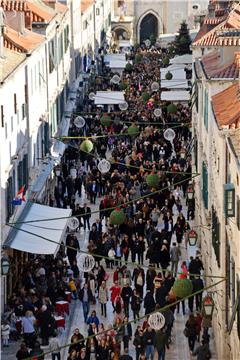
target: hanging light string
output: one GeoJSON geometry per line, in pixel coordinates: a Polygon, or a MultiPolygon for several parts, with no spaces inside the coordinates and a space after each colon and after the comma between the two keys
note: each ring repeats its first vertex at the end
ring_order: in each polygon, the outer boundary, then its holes
{"type": "MultiPolygon", "coordinates": [[[[116,209],[116,207],[120,208],[125,207],[125,206],[136,202],[143,199],[160,193],[165,190],[166,190],[170,187],[168,186],[165,187],[159,190],[154,191],[149,194],[146,194],[139,197],[133,200],[130,200],[124,203],[117,206],[109,207],[110,208],[96,210],[91,212],[79,215],[71,216],[59,217],[43,219],[39,219],[26,221],[22,221],[12,222],[6,223],[6,225],[25,224],[39,222],[43,222],[56,220],[65,219],[69,219],[75,217],[79,217],[88,216],[92,214],[116,209]]],[[[172,184],[174,186],[181,184],[184,182],[194,178],[200,174],[196,174],[194,175],[189,177],[172,184]]]]}
{"type": "MultiPolygon", "coordinates": [[[[80,136],[63,136],[51,137],[58,140],[65,139],[86,139],[84,140],[91,139],[106,138],[113,137],[126,136],[124,137],[130,136],[132,136],[127,133],[120,133],[116,134],[112,134],[98,135],[80,136]]],[[[178,128],[183,126],[185,125],[180,124],[178,125],[170,127],[173,129],[178,128]]],[[[160,129],[157,131],[164,131],[167,129],[160,129]]],[[[132,122],[133,125],[136,123],[132,122]]],[[[144,123],[143,125],[145,125],[144,123]]]]}
{"type": "MultiPolygon", "coordinates": [[[[150,171],[151,172],[154,170],[152,169],[148,169],[146,168],[124,163],[121,163],[121,162],[109,159],[106,159],[113,165],[117,165],[133,168],[139,170],[143,170],[146,172],[150,171]]],[[[187,172],[177,171],[159,170],[155,169],[155,170],[163,173],[171,174],[175,175],[173,174],[195,175],[200,175],[200,173],[196,172],[187,172]]],[[[80,151],[86,154],[91,156],[97,160],[99,159],[99,156],[97,156],[91,153],[89,153],[81,149],[80,150],[80,151]]],[[[72,145],[72,144],[68,144],[75,149],[79,149],[78,148],[72,145]]]]}
{"type": "MultiPolygon", "coordinates": [[[[57,241],[47,238],[43,236],[24,229],[8,224],[8,226],[12,228],[23,232],[36,237],[40,238],[45,241],[55,244],[65,249],[70,249],[76,251],[80,253],[107,260],[111,260],[113,259],[109,257],[95,253],[91,253],[91,252],[78,249],[72,246],[57,242],[57,241]]],[[[190,273],[188,272],[189,277],[190,276],[201,276],[205,278],[221,278],[219,279],[225,278],[221,276],[207,275],[203,275],[190,273]]],[[[139,265],[139,263],[122,260],[118,261],[120,262],[127,266],[131,266],[130,265],[134,267],[139,265]]],[[[151,268],[155,268],[155,266],[145,265],[141,265],[141,267],[147,269],[151,268]]],[[[172,273],[169,269],[159,269],[159,272],[163,271],[172,273]]],[[[42,228],[42,227],[26,224],[30,226],[37,228],[42,228]]],[[[178,272],[175,274],[182,274],[182,272],[178,272]]],[[[50,229],[53,230],[59,230],[57,229],[50,229]]]]}
{"type": "MultiPolygon", "coordinates": [[[[203,289],[196,291],[193,293],[173,302],[173,303],[164,306],[156,309],[154,311],[139,317],[137,320],[138,321],[145,319],[151,315],[158,312],[162,312],[164,316],[165,311],[170,309],[183,301],[193,297],[199,294],[203,293],[203,291],[207,291],[212,288],[215,287],[225,281],[226,281],[226,277],[217,282],[203,288],[203,289]]],[[[95,337],[99,335],[102,335],[108,332],[114,330],[116,330],[120,327],[116,325],[112,326],[112,327],[102,331],[96,334],[89,335],[82,339],[75,342],[73,343],[75,344],[79,344],[95,337]]],[[[65,343],[65,344],[59,347],[59,350],[70,347],[72,343],[65,343]]],[[[132,319],[125,324],[130,324],[136,322],[136,320],[132,319]]],[[[54,351],[48,351],[43,354],[43,356],[45,356],[52,353],[54,351]]],[[[32,360],[36,357],[35,356],[31,357],[31,356],[24,359],[25,360],[32,360]]]]}

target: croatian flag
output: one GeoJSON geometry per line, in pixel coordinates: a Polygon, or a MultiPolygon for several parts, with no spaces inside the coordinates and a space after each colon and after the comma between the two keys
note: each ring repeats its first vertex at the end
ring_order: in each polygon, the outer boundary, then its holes
{"type": "Polygon", "coordinates": [[[14,197],[16,198],[12,200],[12,205],[21,205],[23,200],[24,202],[26,201],[24,195],[25,190],[25,186],[22,186],[18,192],[16,197],[14,197]]]}

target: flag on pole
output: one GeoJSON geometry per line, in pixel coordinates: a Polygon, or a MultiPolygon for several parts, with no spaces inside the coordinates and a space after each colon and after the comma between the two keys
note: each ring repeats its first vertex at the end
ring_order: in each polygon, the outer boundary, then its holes
{"type": "Polygon", "coordinates": [[[22,201],[26,202],[24,195],[25,189],[25,185],[23,185],[18,192],[16,197],[17,199],[21,199],[22,201]]]}

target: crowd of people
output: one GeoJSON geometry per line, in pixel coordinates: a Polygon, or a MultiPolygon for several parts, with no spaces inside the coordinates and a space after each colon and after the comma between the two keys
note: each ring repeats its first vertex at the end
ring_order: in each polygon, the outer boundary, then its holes
{"type": "MultiPolygon", "coordinates": [[[[187,246],[190,221],[195,217],[195,200],[186,198],[189,184],[193,185],[191,157],[189,151],[191,138],[190,123],[190,109],[186,106],[178,103],[176,112],[170,114],[167,109],[168,103],[160,102],[160,91],[152,90],[151,85],[160,79],[160,66],[164,66],[163,60],[168,54],[158,49],[133,48],[128,57],[134,64],[123,73],[122,81],[126,86],[125,97],[129,107],[124,112],[115,107],[108,114],[112,120],[110,126],[103,126],[100,119],[107,109],[97,108],[89,98],[85,97],[82,113],[87,123],[82,130],[71,124],[70,136],[93,136],[94,149],[90,154],[79,151],[80,139],[70,140],[60,168],[56,168],[56,183],[54,192],[49,199],[49,206],[70,207],[74,216],[79,219],[79,228],[68,233],[65,244],[60,249],[56,257],[47,256],[39,257],[34,256],[23,268],[21,276],[10,299],[2,328],[3,344],[7,347],[9,335],[16,340],[23,334],[24,341],[16,356],[18,360],[30,357],[45,359],[40,344],[49,347],[53,359],[61,359],[61,351],[54,314],[56,301],[66,299],[66,291],[70,292],[77,306],[81,303],[88,339],[77,327],[72,336],[67,360],[121,359],[132,359],[129,351],[130,343],[135,347],[135,360],[153,359],[156,350],[159,360],[165,359],[166,349],[172,346],[172,330],[177,312],[190,313],[184,331],[191,353],[201,360],[210,358],[208,327],[212,326],[202,316],[202,292],[175,305],[177,299],[171,288],[176,278],[189,278],[193,286],[193,293],[204,288],[202,277],[203,265],[199,256],[183,260],[183,252],[187,246]],[[94,269],[89,272],[82,274],[78,267],[79,233],[88,231],[88,250],[94,257],[96,263],[94,269]],[[165,326],[160,330],[155,330],[148,325],[149,313],[168,305],[164,312],[165,326]],[[111,210],[116,207],[122,208],[127,218],[123,224],[115,225],[109,221],[111,210]],[[102,174],[98,168],[99,160],[107,158],[111,164],[111,171],[102,174]],[[159,184],[153,189],[147,183],[146,178],[151,172],[159,175],[159,184]],[[114,315],[114,323],[106,326],[108,317],[107,302],[111,302],[114,315]],[[174,128],[175,134],[173,144],[164,137],[164,131],[168,128],[174,128]],[[139,133],[134,137],[127,135],[130,124],[136,126],[139,133]],[[90,204],[99,204],[99,215],[94,217],[90,204]],[[161,117],[154,116],[154,109],[161,107],[161,117]],[[196,348],[195,341],[199,340],[203,328],[202,344],[196,348]],[[101,315],[91,308],[100,303],[101,315]],[[84,196],[86,200],[81,205],[75,200],[84,196]],[[187,205],[187,219],[182,211],[187,205]],[[150,95],[147,101],[143,97],[144,92],[150,95]],[[141,315],[144,308],[145,319],[141,315]],[[17,323],[21,318],[21,328],[17,323]]],[[[101,89],[119,90],[120,85],[111,83],[112,74],[108,68],[104,68],[102,76],[98,76],[92,90],[101,89]]]]}

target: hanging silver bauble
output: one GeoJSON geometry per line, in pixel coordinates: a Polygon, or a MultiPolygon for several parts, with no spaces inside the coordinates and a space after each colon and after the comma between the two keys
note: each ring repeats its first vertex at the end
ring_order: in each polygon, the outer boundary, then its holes
{"type": "Polygon", "coordinates": [[[162,110],[159,108],[158,108],[153,111],[155,112],[153,112],[155,117],[160,117],[162,114],[162,110]]]}
{"type": "Polygon", "coordinates": [[[146,47],[150,47],[151,46],[151,42],[148,38],[145,42],[146,47]]]}
{"type": "Polygon", "coordinates": [[[128,104],[125,100],[125,102],[123,102],[118,105],[120,110],[123,111],[127,110],[128,108],[128,104]]]}
{"type": "Polygon", "coordinates": [[[94,100],[96,95],[94,92],[90,92],[88,96],[90,100],[94,100]]]}
{"type": "Polygon", "coordinates": [[[104,174],[108,172],[109,172],[109,171],[111,167],[111,165],[109,161],[105,159],[102,159],[98,164],[98,168],[100,172],[104,174]]]}
{"type": "Polygon", "coordinates": [[[77,229],[79,226],[79,222],[78,218],[74,217],[71,217],[68,221],[67,225],[69,229],[73,231],[77,229]]]}
{"type": "Polygon", "coordinates": [[[176,135],[175,131],[173,129],[169,128],[165,130],[163,136],[164,134],[164,138],[169,141],[172,142],[174,139],[176,135]]]}
{"type": "Polygon", "coordinates": [[[115,84],[119,84],[119,83],[121,79],[117,74],[116,74],[112,77],[111,82],[115,84]]]}
{"type": "Polygon", "coordinates": [[[159,330],[163,328],[165,324],[165,318],[163,314],[159,312],[155,312],[149,316],[148,323],[151,328],[155,330],[159,330]]]}
{"type": "Polygon", "coordinates": [[[85,126],[86,123],[84,118],[80,116],[77,116],[74,120],[74,124],[77,128],[81,128],[85,126]]]}
{"type": "Polygon", "coordinates": [[[157,82],[153,82],[151,85],[151,89],[154,93],[154,91],[158,91],[160,86],[159,87],[159,83],[157,82]]]}
{"type": "Polygon", "coordinates": [[[95,260],[93,256],[88,254],[83,254],[83,253],[78,257],[77,261],[79,269],[84,272],[89,272],[94,268],[95,264],[95,260]]]}

